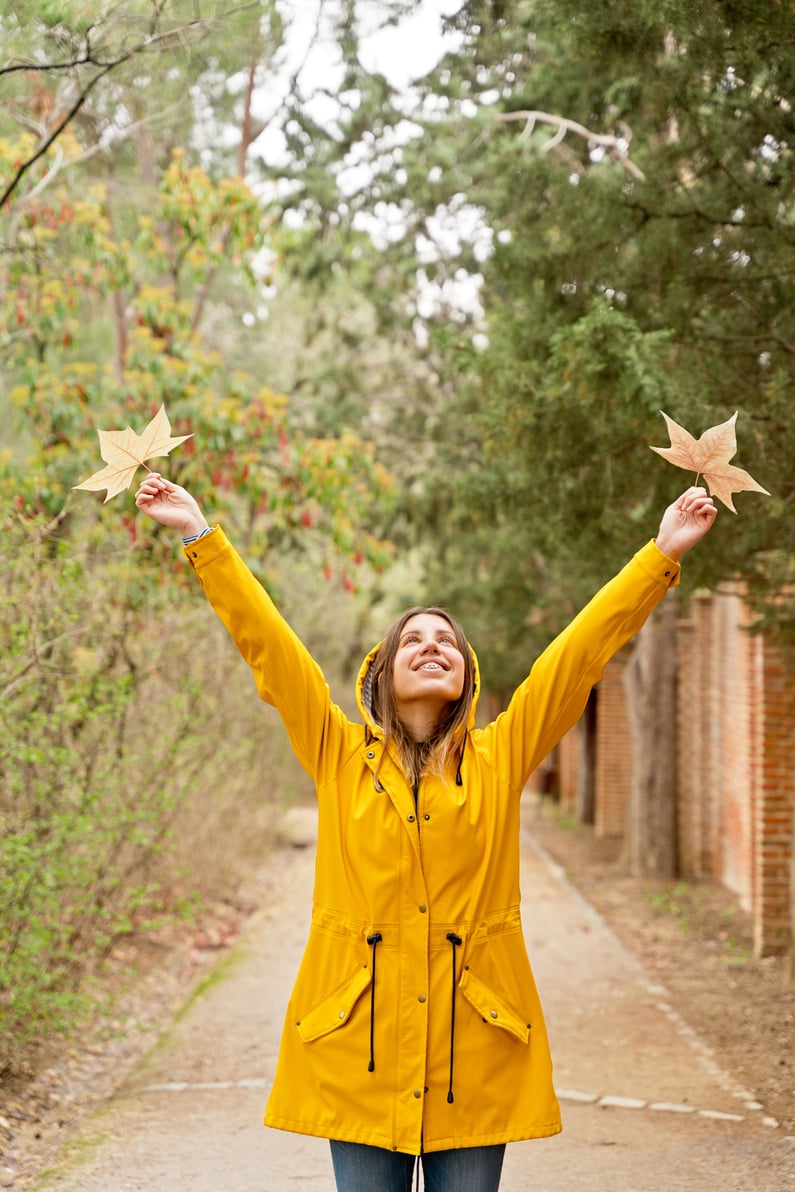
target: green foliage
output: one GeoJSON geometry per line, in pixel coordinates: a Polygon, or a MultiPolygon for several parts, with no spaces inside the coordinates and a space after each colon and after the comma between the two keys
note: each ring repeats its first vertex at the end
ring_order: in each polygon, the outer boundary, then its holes
{"type": "Polygon", "coordinates": [[[740,408],[738,462],[764,476],[777,498],[742,502],[741,518],[720,525],[708,547],[687,560],[688,580],[711,584],[738,572],[751,580],[759,606],[793,618],[780,596],[781,569],[773,566],[771,544],[792,557],[792,525],[783,508],[794,443],[790,427],[767,383],[771,371],[792,388],[792,297],[785,277],[792,277],[792,181],[780,169],[791,154],[785,98],[795,56],[791,25],[774,13],[775,32],[765,29],[754,4],[723,18],[712,5],[668,5],[662,10],[571,4],[541,7],[538,49],[532,72],[542,91],[532,105],[561,113],[599,131],[623,132],[646,180],[634,180],[615,163],[588,161],[586,144],[565,143],[538,165],[543,187],[521,198],[522,170],[505,196],[493,187],[501,222],[510,235],[495,255],[494,289],[488,276],[486,294],[502,421],[520,404],[539,447],[531,461],[533,476],[542,481],[527,512],[536,546],[540,523],[551,529],[559,544],[542,548],[565,561],[569,574],[594,580],[587,561],[618,563],[639,511],[658,510],[686,478],[650,466],[644,444],[659,441],[653,410],[663,407],[698,433],[740,408]],[[613,319],[618,335],[612,348],[592,331],[606,305],[629,319],[634,336],[613,319]],[[558,82],[564,73],[569,85],[567,106],[561,111],[559,93],[544,95],[547,78],[558,82]],[[782,37],[776,67],[766,70],[768,37],[782,37]],[[600,72],[576,74],[583,61],[598,64],[600,72]],[[529,365],[533,380],[529,396],[520,378],[529,365]],[[644,345],[643,367],[633,356],[636,342],[644,345]],[[560,378],[564,352],[571,358],[567,377],[560,378]],[[555,419],[543,420],[543,409],[555,409],[555,419]]]}
{"type": "Polygon", "coordinates": [[[7,189],[0,284],[2,596],[0,694],[4,747],[0,757],[0,1070],[27,1062],[40,1038],[70,1029],[85,1003],[85,980],[118,939],[199,895],[234,889],[246,864],[260,864],[272,837],[272,819],[282,801],[303,788],[280,737],[265,731],[252,689],[229,678],[234,661],[168,536],[119,497],[107,504],[70,488],[100,466],[96,430],[143,426],[164,401],[176,432],[194,435],[168,462],[168,475],[190,487],[212,515],[219,516],[267,583],[278,590],[298,556],[305,560],[313,591],[335,607],[391,558],[382,527],[391,502],[389,477],[355,427],[294,417],[291,401],[270,378],[285,341],[264,358],[260,345],[266,288],[276,257],[276,233],[266,210],[242,177],[242,157],[257,129],[232,77],[260,78],[280,40],[280,23],[273,5],[150,4],[136,1],[117,6],[28,6],[20,16],[0,9],[0,26],[12,62],[14,46],[52,65],[40,73],[3,70],[10,100],[0,117],[0,190],[7,189]],[[241,145],[193,147],[194,108],[184,100],[194,83],[203,97],[206,139],[216,118],[241,124],[241,145]],[[67,74],[86,102],[43,151],[69,95],[58,66],[85,52],[87,61],[67,74]],[[156,87],[150,78],[164,48],[173,55],[156,87]],[[96,73],[102,56],[115,62],[113,87],[96,73]],[[223,18],[223,42],[204,39],[214,18],[223,18]],[[136,38],[152,33],[151,53],[139,54],[136,38]]]}
{"type": "MultiPolygon", "coordinates": [[[[145,673],[129,651],[134,611],[124,593],[129,590],[129,562],[107,558],[100,590],[92,590],[84,560],[53,539],[45,524],[6,516],[3,527],[0,602],[0,625],[5,646],[0,664],[0,714],[4,746],[0,760],[0,916],[3,926],[0,954],[0,1070],[17,1063],[43,1029],[63,1030],[79,1005],[78,977],[108,950],[115,937],[159,905],[157,888],[149,876],[150,863],[163,847],[173,809],[186,792],[184,775],[169,775],[170,736],[159,734],[146,710],[158,685],[150,667],[145,673]]],[[[185,689],[174,692],[169,706],[175,730],[186,731],[200,703],[185,689]]]]}
{"type": "Polygon", "coordinates": [[[795,74],[795,35],[788,5],[691,3],[591,5],[578,0],[510,5],[471,0],[450,20],[462,41],[414,91],[413,102],[371,103],[372,89],[323,145],[312,135],[312,160],[365,162],[360,187],[330,196],[297,166],[290,202],[316,221],[332,223],[334,244],[343,243],[347,218],[361,226],[395,212],[397,229],[379,251],[380,283],[395,326],[418,321],[422,276],[443,296],[452,281],[481,278],[484,326],[442,301],[424,318],[428,364],[437,380],[411,430],[433,449],[414,454],[415,471],[399,464],[405,521],[428,539],[428,589],[462,616],[486,661],[485,681],[502,690],[578,604],[655,530],[660,513],[688,480],[650,457],[648,446],[661,440],[663,408],[696,435],[739,410],[737,459],[775,495],[740,499],[738,519],[723,513],[708,545],[687,559],[685,584],[714,584],[739,574],[747,580],[762,621],[792,633],[795,614],[790,596],[795,540],[789,505],[795,438],[783,403],[795,380],[792,81],[795,74]],[[461,229],[467,219],[479,234],[443,235],[442,226],[461,229]],[[485,352],[470,348],[475,330],[489,336],[485,352]],[[411,137],[397,135],[407,110],[415,126],[411,137]]]}
{"type": "MultiPolygon", "coordinates": [[[[302,536],[325,540],[331,553],[383,566],[389,556],[386,545],[373,531],[388,495],[388,481],[368,445],[349,433],[338,439],[309,437],[291,425],[288,399],[257,383],[245,367],[229,368],[228,354],[247,337],[226,315],[225,351],[205,345],[199,330],[212,285],[254,289],[257,280],[255,262],[266,249],[269,226],[253,193],[239,178],[213,181],[206,172],[174,153],[148,212],[138,214],[132,239],[115,237],[110,194],[99,184],[77,196],[64,184],[48,190],[46,199],[27,199],[18,215],[18,251],[11,257],[5,301],[9,331],[5,346],[22,440],[33,446],[26,459],[12,454],[0,468],[0,485],[18,510],[59,517],[68,506],[71,520],[84,518],[90,507],[69,496],[70,488],[96,468],[96,430],[143,424],[163,402],[176,429],[195,435],[169,463],[169,474],[214,506],[253,557],[262,557],[267,547],[300,548],[302,536]]],[[[96,512],[98,534],[119,523],[118,504],[96,512]]],[[[137,541],[138,521],[130,513],[124,517],[131,540],[137,541]]]]}
{"type": "MultiPolygon", "coordinates": [[[[101,972],[101,963],[122,937],[154,927],[200,900],[232,896],[252,868],[259,870],[274,838],[274,821],[281,807],[305,792],[305,778],[268,709],[265,716],[243,663],[230,654],[228,639],[205,602],[173,585],[153,589],[138,553],[106,540],[102,548],[57,538],[54,525],[8,513],[0,525],[0,635],[4,643],[0,667],[0,923],[0,1072],[28,1065],[40,1040],[73,1030],[92,1000],[87,976],[101,972]]],[[[337,626],[348,627],[354,603],[340,589],[327,597],[337,626]]],[[[309,585],[317,592],[317,568],[303,579],[291,570],[292,601],[309,585]]]]}

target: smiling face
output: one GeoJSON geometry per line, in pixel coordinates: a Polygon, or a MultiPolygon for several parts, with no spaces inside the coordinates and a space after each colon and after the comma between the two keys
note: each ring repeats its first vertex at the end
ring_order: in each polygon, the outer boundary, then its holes
{"type": "Polygon", "coordinates": [[[406,621],[399,638],[393,664],[393,689],[399,715],[404,716],[411,705],[422,703],[429,707],[451,704],[461,697],[465,674],[464,656],[458,646],[455,633],[450,623],[443,617],[433,613],[419,613],[406,621]]]}

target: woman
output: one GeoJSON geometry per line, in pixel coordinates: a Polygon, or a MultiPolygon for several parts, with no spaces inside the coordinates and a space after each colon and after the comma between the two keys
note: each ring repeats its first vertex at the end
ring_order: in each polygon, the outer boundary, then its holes
{"type": "Polygon", "coordinates": [[[678,560],[713,524],[717,511],[703,488],[690,488],[665,512],[658,533],[545,650],[500,717],[483,729],[473,727],[479,684],[477,661],[456,621],[439,608],[410,609],[363,661],[356,692],[363,724],[355,724],[332,702],[323,674],[218,527],[211,529],[191,495],[156,474],[149,474],[138,490],[136,506],[158,521],[181,531],[189,564],[253,673],[260,696],[279,710],[298,758],[314,781],[318,799],[318,843],[311,929],[285,1021],[278,1066],[264,1119],[269,1126],[329,1138],[339,1192],[410,1190],[415,1157],[421,1154],[428,1192],[496,1192],[506,1142],[556,1134],[561,1128],[543,1016],[523,940],[519,906],[519,798],[530,774],[580,716],[591,688],[614,653],[635,634],[680,574],[678,560]]]}

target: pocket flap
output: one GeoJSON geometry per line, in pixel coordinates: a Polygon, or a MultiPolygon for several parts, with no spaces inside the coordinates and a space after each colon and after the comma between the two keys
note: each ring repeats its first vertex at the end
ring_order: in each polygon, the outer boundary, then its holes
{"type": "Polygon", "coordinates": [[[481,1016],[487,1024],[497,1027],[509,1032],[522,1042],[527,1044],[529,1037],[529,1025],[503,997],[496,993],[473,973],[470,968],[465,968],[458,986],[465,998],[481,1016]]]}
{"type": "Polygon", "coordinates": [[[347,1024],[353,1010],[358,1000],[371,984],[371,970],[367,965],[361,965],[318,1004],[303,1016],[297,1023],[300,1037],[305,1042],[311,1042],[347,1024]]]}

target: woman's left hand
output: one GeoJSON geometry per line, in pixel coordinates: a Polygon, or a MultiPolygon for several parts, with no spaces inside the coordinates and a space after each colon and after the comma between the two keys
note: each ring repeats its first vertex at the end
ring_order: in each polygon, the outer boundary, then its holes
{"type": "Polygon", "coordinates": [[[717,514],[717,510],[713,500],[703,487],[690,487],[664,513],[656,539],[657,547],[670,558],[677,560],[706,534],[714,523],[717,514]]]}

